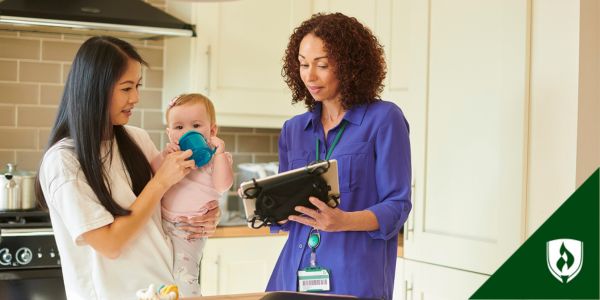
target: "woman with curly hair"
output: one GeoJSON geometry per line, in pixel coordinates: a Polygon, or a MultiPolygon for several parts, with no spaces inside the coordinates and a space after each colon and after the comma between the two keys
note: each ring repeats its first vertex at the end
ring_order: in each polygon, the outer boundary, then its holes
{"type": "Polygon", "coordinates": [[[293,94],[292,103],[303,101],[308,111],[285,122],[279,140],[279,154],[280,172],[304,166],[313,160],[336,159],[339,165],[340,205],[333,209],[314,197],[308,200],[318,208],[295,207],[301,215],[289,217],[288,221],[271,227],[272,233],[281,230],[290,232],[268,284],[267,290],[310,291],[352,295],[365,298],[392,299],[398,235],[411,209],[411,166],[408,123],[399,107],[391,102],[381,100],[378,95],[382,92],[386,69],[383,50],[374,34],[354,18],[339,13],[314,15],[294,30],[285,53],[282,73],[293,94]]]}

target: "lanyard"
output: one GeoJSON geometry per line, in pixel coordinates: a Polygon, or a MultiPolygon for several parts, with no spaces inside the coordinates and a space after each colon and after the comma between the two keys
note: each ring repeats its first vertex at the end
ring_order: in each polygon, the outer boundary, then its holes
{"type": "Polygon", "coordinates": [[[311,250],[310,262],[310,266],[314,268],[315,266],[316,268],[316,249],[319,245],[321,240],[320,234],[318,230],[314,228],[313,227],[309,233],[309,237],[307,243],[307,244],[311,250]]]}
{"type": "MultiPolygon", "coordinates": [[[[344,132],[346,124],[347,124],[346,120],[342,120],[341,128],[339,130],[334,139],[331,146],[326,155],[325,160],[329,160],[330,157],[333,151],[340,139],[343,132],[344,132]]],[[[319,140],[317,136],[316,141],[316,161],[320,161],[319,144],[319,140]]]]}

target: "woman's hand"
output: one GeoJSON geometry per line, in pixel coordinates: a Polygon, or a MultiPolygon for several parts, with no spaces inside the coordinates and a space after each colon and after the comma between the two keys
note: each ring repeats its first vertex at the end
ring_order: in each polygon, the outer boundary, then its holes
{"type": "Polygon", "coordinates": [[[165,156],[165,158],[168,154],[176,152],[181,150],[178,144],[176,143],[170,143],[170,142],[166,144],[164,149],[163,150],[163,156],[165,156]]]}
{"type": "Polygon", "coordinates": [[[216,136],[211,136],[210,139],[209,143],[214,147],[216,147],[216,151],[215,154],[220,154],[225,152],[225,142],[221,139],[216,136]]]}
{"type": "Polygon", "coordinates": [[[195,160],[187,160],[192,154],[192,150],[187,150],[185,151],[178,151],[167,155],[161,165],[157,171],[155,175],[154,180],[158,180],[165,188],[169,188],[178,182],[190,172],[191,170],[196,169],[195,160]]]}
{"type": "Polygon", "coordinates": [[[186,231],[190,233],[187,237],[187,239],[196,239],[204,237],[209,237],[214,235],[218,223],[221,215],[221,212],[217,202],[218,201],[214,200],[206,204],[209,210],[206,214],[198,216],[182,217],[178,217],[175,221],[181,224],[177,228],[186,231]]]}
{"type": "Polygon", "coordinates": [[[295,210],[304,214],[303,216],[291,216],[287,219],[324,231],[374,231],[379,229],[379,224],[376,216],[372,211],[367,210],[348,212],[342,210],[338,208],[332,208],[322,201],[315,197],[309,197],[310,202],[318,208],[316,210],[300,206],[296,206],[295,210]]]}
{"type": "Polygon", "coordinates": [[[337,208],[332,208],[322,201],[315,197],[309,197],[310,202],[317,207],[317,210],[311,209],[306,207],[300,206],[295,207],[295,210],[305,215],[303,216],[299,216],[293,215],[288,218],[290,221],[294,221],[314,228],[320,230],[333,232],[334,231],[345,231],[347,227],[346,221],[348,221],[347,214],[349,213],[337,208]]]}

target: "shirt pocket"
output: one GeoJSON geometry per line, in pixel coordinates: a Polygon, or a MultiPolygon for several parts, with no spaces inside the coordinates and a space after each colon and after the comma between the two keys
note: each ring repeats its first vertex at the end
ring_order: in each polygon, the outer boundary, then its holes
{"type": "Polygon", "coordinates": [[[296,168],[305,167],[308,163],[309,162],[308,151],[300,150],[294,150],[288,152],[289,170],[296,169],[296,168]]]}
{"type": "Polygon", "coordinates": [[[355,142],[338,146],[334,151],[338,161],[340,192],[351,192],[360,189],[360,178],[368,174],[373,165],[374,153],[373,145],[368,142],[355,142]]]}

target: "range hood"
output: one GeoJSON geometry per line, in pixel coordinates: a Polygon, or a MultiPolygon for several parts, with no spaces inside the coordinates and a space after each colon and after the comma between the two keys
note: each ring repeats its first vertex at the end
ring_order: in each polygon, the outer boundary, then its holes
{"type": "Polygon", "coordinates": [[[0,0],[0,30],[63,33],[85,35],[110,35],[123,38],[146,39],[159,39],[163,37],[176,36],[191,37],[196,35],[194,26],[186,23],[149,4],[139,0],[0,0]]]}

